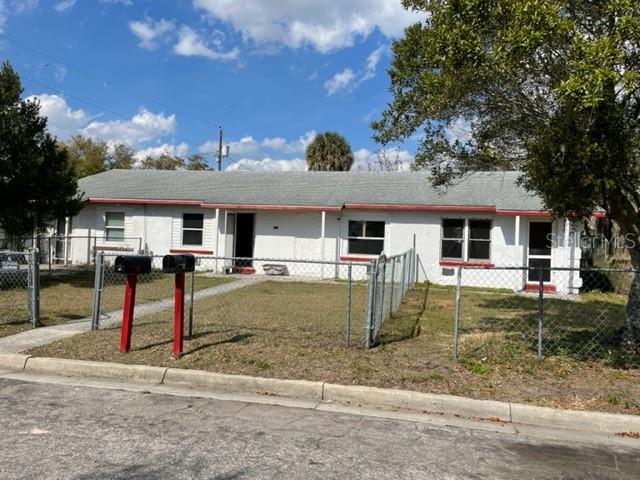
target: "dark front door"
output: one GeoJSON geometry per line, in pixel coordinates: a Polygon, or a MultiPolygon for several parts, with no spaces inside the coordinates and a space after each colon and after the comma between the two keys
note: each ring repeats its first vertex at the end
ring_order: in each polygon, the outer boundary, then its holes
{"type": "MultiPolygon", "coordinates": [[[[235,257],[248,258],[253,258],[254,236],[254,225],[255,215],[251,213],[238,213],[236,217],[235,246],[235,257]]],[[[252,266],[252,261],[236,261],[236,266],[241,267],[247,267],[252,266]]]]}
{"type": "Polygon", "coordinates": [[[548,282],[551,280],[550,275],[552,244],[552,222],[531,222],[529,226],[528,259],[528,266],[533,270],[529,270],[528,277],[528,282],[538,282],[540,273],[542,271],[543,282],[548,282]]]}

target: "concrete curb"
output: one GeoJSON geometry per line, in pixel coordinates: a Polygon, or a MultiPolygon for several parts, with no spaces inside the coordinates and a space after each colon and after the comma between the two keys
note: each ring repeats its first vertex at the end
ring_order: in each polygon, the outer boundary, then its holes
{"type": "Polygon", "coordinates": [[[440,395],[409,391],[360,386],[348,386],[325,383],[323,400],[349,404],[357,406],[362,405],[391,408],[397,408],[448,415],[457,415],[472,418],[489,419],[494,421],[511,422],[510,403],[487,400],[478,400],[446,395],[440,395]]]}
{"type": "Polygon", "coordinates": [[[564,410],[506,402],[473,399],[462,397],[372,387],[341,385],[301,380],[288,380],[225,374],[204,371],[137,365],[29,356],[22,354],[0,353],[0,369],[19,370],[74,377],[92,377],[117,381],[182,387],[247,394],[269,395],[301,400],[339,404],[397,410],[401,409],[423,413],[436,414],[524,425],[612,435],[625,432],[640,432],[640,416],[586,411],[564,410]]]}
{"type": "Polygon", "coordinates": [[[640,432],[640,416],[608,413],[570,410],[563,410],[523,404],[511,403],[511,419],[514,424],[521,424],[548,427],[552,426],[572,430],[586,430],[593,432],[611,434],[627,432],[640,432]]]}
{"type": "Polygon", "coordinates": [[[238,375],[223,374],[204,371],[168,368],[163,383],[167,385],[177,385],[184,386],[205,387],[238,393],[247,393],[273,395],[299,399],[322,401],[324,383],[301,380],[288,380],[238,375]]]}
{"type": "Polygon", "coordinates": [[[26,371],[30,371],[76,377],[93,377],[121,381],[129,381],[139,383],[162,384],[167,368],[141,365],[132,365],[113,363],[41,357],[31,357],[27,359],[24,369],[26,371]]]}
{"type": "Polygon", "coordinates": [[[31,356],[23,354],[15,353],[0,353],[0,368],[4,368],[12,370],[21,370],[25,368],[26,362],[31,356]]]}

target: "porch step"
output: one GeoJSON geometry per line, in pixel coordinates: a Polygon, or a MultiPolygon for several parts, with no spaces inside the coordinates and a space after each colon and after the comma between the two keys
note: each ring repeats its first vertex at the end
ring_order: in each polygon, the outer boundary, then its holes
{"type": "Polygon", "coordinates": [[[229,274],[255,274],[257,270],[253,267],[230,267],[226,269],[226,273],[229,274]]]}

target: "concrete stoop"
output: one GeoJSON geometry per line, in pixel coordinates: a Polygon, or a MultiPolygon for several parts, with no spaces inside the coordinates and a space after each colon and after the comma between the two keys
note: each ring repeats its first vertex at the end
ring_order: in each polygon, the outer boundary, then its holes
{"type": "Polygon", "coordinates": [[[46,374],[107,380],[111,381],[188,388],[249,395],[262,395],[309,401],[324,405],[332,404],[349,406],[452,416],[474,420],[557,429],[611,436],[640,433],[640,416],[597,412],[556,409],[515,403],[473,399],[448,395],[440,395],[410,391],[360,386],[353,386],[301,380],[289,380],[225,374],[196,370],[42,357],[37,357],[16,353],[0,353],[0,369],[46,374]]]}

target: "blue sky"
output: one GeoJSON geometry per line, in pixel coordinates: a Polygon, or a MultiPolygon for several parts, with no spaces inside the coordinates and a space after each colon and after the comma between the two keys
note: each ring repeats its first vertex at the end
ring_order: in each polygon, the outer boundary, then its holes
{"type": "MultiPolygon", "coordinates": [[[[408,25],[421,19],[419,15],[403,10],[399,0],[188,0],[179,1],[139,0],[0,0],[0,48],[3,59],[8,59],[24,79],[25,96],[38,96],[53,133],[64,139],[77,133],[111,142],[124,142],[143,155],[165,152],[183,155],[212,151],[219,124],[225,129],[225,142],[231,146],[231,157],[223,163],[226,169],[304,169],[304,148],[316,132],[335,129],[350,141],[360,169],[373,160],[378,146],[372,141],[369,121],[377,116],[389,100],[387,69],[390,59],[389,44],[408,25]]],[[[397,156],[409,163],[415,144],[398,145],[397,156]]]]}

